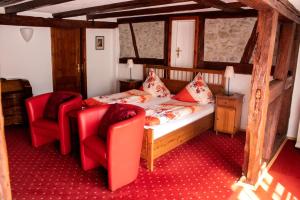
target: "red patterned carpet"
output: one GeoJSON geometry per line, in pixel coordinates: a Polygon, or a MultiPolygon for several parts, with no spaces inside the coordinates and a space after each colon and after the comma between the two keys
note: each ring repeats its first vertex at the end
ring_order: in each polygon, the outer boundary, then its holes
{"type": "Polygon", "coordinates": [[[300,149],[295,148],[295,141],[289,140],[288,140],[274,163],[270,169],[269,172],[273,179],[273,182],[276,183],[277,188],[280,184],[283,191],[281,195],[281,193],[275,190],[275,192],[277,192],[277,195],[281,197],[287,195],[288,195],[289,191],[290,193],[298,198],[300,198],[300,173],[299,169],[300,165],[300,149]]]}
{"type": "Polygon", "coordinates": [[[212,132],[206,132],[194,139],[158,159],[155,163],[156,169],[152,174],[146,170],[144,161],[142,161],[138,178],[135,182],[114,192],[107,191],[106,174],[104,169],[100,168],[86,172],[81,169],[78,155],[74,154],[66,156],[60,155],[56,144],[50,144],[37,149],[31,148],[29,135],[24,128],[16,127],[11,127],[6,129],[6,135],[9,157],[13,199],[17,200],[22,199],[26,200],[33,199],[53,199],[57,200],[62,199],[66,200],[71,199],[168,199],[227,199],[231,194],[231,185],[240,177],[243,153],[244,141],[244,134],[237,134],[233,139],[227,135],[216,135],[212,132]]]}

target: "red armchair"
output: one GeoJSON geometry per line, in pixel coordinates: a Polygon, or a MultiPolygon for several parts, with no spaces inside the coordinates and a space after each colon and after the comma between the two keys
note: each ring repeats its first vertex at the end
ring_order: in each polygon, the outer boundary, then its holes
{"type": "Polygon", "coordinates": [[[59,92],[73,97],[73,98],[64,102],[59,105],[58,112],[58,121],[50,120],[44,117],[45,108],[49,98],[51,97],[52,93],[48,93],[32,97],[26,100],[26,105],[30,130],[31,137],[33,146],[38,147],[44,144],[49,143],[56,140],[60,140],[60,148],[61,154],[65,155],[70,153],[71,149],[70,132],[69,122],[67,114],[70,111],[76,109],[80,109],[82,103],[82,99],[81,95],[77,93],[63,91],[65,92],[59,92]]]}
{"type": "Polygon", "coordinates": [[[140,160],[145,120],[145,110],[139,107],[132,105],[123,105],[127,108],[135,111],[136,115],[128,119],[110,125],[107,132],[106,140],[99,136],[99,125],[110,105],[102,105],[104,106],[90,108],[86,110],[80,111],[78,120],[80,144],[81,160],[83,169],[88,170],[100,166],[102,166],[108,170],[108,181],[109,189],[113,191],[133,181],[137,178],[140,160]]]}

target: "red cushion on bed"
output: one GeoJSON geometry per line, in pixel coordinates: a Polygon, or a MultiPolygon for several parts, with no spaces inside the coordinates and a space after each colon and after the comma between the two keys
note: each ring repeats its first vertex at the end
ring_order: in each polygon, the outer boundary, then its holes
{"type": "Polygon", "coordinates": [[[195,77],[190,83],[186,85],[186,87],[182,89],[179,93],[174,96],[173,98],[177,100],[189,102],[196,102],[200,104],[206,104],[213,103],[214,101],[213,95],[209,88],[202,77],[201,73],[198,73],[195,77]]]}
{"type": "Polygon", "coordinates": [[[66,92],[53,92],[49,98],[45,107],[44,114],[44,118],[51,120],[57,121],[58,119],[59,106],[63,103],[74,98],[74,95],[65,93],[66,92]]]}
{"type": "Polygon", "coordinates": [[[113,124],[130,118],[135,116],[136,114],[135,110],[129,109],[125,105],[116,103],[117,104],[111,104],[109,108],[106,112],[101,121],[101,123],[99,129],[99,136],[103,138],[104,139],[106,139],[108,128],[113,124]]]}
{"type": "Polygon", "coordinates": [[[197,102],[190,94],[185,87],[184,89],[183,89],[172,98],[178,100],[180,101],[189,102],[197,102]]]}

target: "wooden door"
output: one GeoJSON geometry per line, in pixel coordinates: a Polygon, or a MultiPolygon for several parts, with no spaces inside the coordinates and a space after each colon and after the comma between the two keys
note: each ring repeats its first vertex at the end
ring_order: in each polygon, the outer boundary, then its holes
{"type": "Polygon", "coordinates": [[[188,67],[192,68],[194,64],[194,55],[195,33],[195,20],[173,20],[172,23],[172,27],[171,48],[171,66],[178,67],[188,67]]]}
{"type": "Polygon", "coordinates": [[[80,31],[80,28],[74,29],[52,28],[51,27],[52,48],[53,82],[53,90],[56,91],[64,90],[82,93],[81,94],[85,97],[86,93],[85,75],[85,52],[82,50],[85,50],[85,40],[81,38],[85,37],[85,32],[80,31]]]}
{"type": "Polygon", "coordinates": [[[236,113],[235,109],[226,107],[223,107],[219,106],[216,111],[216,128],[215,128],[217,131],[229,133],[234,133],[235,131],[235,115],[236,113]]]}

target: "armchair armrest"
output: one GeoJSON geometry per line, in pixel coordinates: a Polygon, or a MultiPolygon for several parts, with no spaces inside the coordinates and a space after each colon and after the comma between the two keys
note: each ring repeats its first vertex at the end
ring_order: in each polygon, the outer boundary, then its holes
{"type": "Polygon", "coordinates": [[[32,122],[40,118],[42,118],[46,104],[51,94],[52,93],[48,93],[44,94],[28,98],[27,100],[26,98],[26,105],[29,121],[30,122],[32,122]]]}
{"type": "Polygon", "coordinates": [[[82,141],[89,137],[89,136],[97,134],[99,130],[99,125],[104,115],[108,109],[109,107],[109,105],[102,105],[100,106],[89,108],[85,110],[80,111],[78,115],[79,138],[81,142],[82,141]]]}
{"type": "Polygon", "coordinates": [[[67,113],[71,111],[72,110],[76,110],[81,108],[82,104],[82,99],[81,95],[78,95],[78,96],[66,102],[61,104],[59,107],[58,118],[60,128],[64,123],[68,122],[68,118],[67,113]]]}

